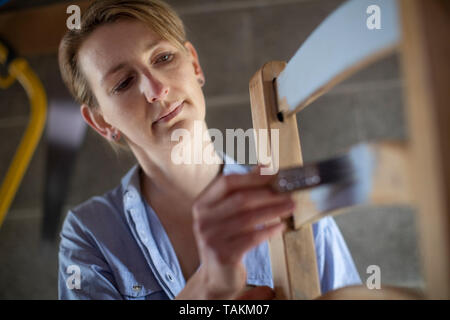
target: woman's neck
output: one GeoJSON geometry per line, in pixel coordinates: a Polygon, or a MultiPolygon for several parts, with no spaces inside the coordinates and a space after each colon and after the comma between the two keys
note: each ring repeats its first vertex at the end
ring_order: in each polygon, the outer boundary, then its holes
{"type": "Polygon", "coordinates": [[[142,190],[147,196],[154,197],[168,197],[176,199],[178,198],[193,201],[213,180],[222,171],[223,165],[219,164],[181,164],[179,165],[169,164],[163,167],[158,167],[141,163],[142,172],[141,173],[141,184],[142,190]]]}
{"type": "MultiPolygon", "coordinates": [[[[155,199],[163,199],[174,205],[179,203],[183,208],[187,205],[192,205],[194,201],[199,195],[221,172],[223,168],[223,160],[217,152],[213,151],[211,157],[206,162],[203,158],[206,150],[214,150],[214,145],[210,138],[201,142],[202,150],[194,150],[194,144],[190,145],[192,155],[201,152],[201,163],[194,161],[186,161],[189,163],[176,163],[176,161],[172,161],[172,149],[166,149],[160,152],[153,152],[153,154],[147,154],[142,149],[133,151],[142,169],[141,174],[141,189],[143,194],[150,203],[155,201],[155,199]]],[[[203,130],[207,129],[205,124],[203,130]]]]}

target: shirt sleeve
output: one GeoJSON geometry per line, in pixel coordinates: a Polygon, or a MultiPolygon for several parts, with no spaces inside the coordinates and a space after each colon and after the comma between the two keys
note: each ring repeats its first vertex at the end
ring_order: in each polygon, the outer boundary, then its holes
{"type": "Polygon", "coordinates": [[[98,300],[109,299],[124,299],[117,289],[111,270],[98,249],[89,240],[88,232],[84,229],[82,224],[73,212],[69,211],[64,223],[61,234],[61,240],[59,248],[58,295],[59,299],[73,299],[77,300],[94,299],[98,300]]]}
{"type": "Polygon", "coordinates": [[[315,236],[315,242],[321,288],[322,294],[345,286],[361,284],[361,280],[349,250],[341,233],[333,218],[327,217],[318,222],[323,225],[318,226],[317,234],[315,236]]]}

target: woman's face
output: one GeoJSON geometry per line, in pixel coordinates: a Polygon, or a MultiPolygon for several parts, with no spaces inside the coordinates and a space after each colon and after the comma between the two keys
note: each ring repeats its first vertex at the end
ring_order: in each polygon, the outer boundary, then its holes
{"type": "Polygon", "coordinates": [[[202,87],[204,78],[195,49],[188,41],[185,45],[187,50],[183,51],[159,36],[139,21],[122,19],[116,22],[98,27],[83,43],[79,51],[79,60],[82,71],[86,77],[99,105],[99,114],[94,113],[85,106],[81,108],[83,117],[94,129],[105,137],[110,138],[112,134],[118,131],[125,136],[131,147],[139,147],[145,149],[149,147],[166,148],[171,144],[170,137],[173,129],[182,128],[192,131],[194,120],[205,120],[205,102],[202,87]]]}

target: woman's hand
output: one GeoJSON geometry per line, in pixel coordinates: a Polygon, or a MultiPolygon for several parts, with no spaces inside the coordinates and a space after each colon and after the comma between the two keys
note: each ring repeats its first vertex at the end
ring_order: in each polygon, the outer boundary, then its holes
{"type": "Polygon", "coordinates": [[[271,190],[269,184],[273,176],[259,175],[259,166],[250,173],[243,175],[237,174],[217,177],[202,193],[193,204],[194,232],[198,247],[201,265],[196,276],[200,278],[206,291],[205,296],[209,299],[232,299],[237,297],[242,291],[246,284],[246,271],[242,260],[245,253],[284,229],[284,223],[279,220],[291,215],[294,209],[295,204],[290,195],[282,194],[277,194],[271,190]]]}
{"type": "Polygon", "coordinates": [[[268,286],[257,286],[247,290],[235,299],[238,300],[271,300],[275,298],[275,293],[273,289],[268,286]]]}

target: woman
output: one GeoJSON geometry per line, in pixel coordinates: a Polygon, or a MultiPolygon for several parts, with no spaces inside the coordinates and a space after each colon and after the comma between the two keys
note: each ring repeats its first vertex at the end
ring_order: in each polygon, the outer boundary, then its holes
{"type": "MultiPolygon", "coordinates": [[[[185,37],[183,24],[177,15],[163,2],[151,0],[106,0],[95,2],[84,12],[80,30],[69,31],[62,40],[59,51],[59,62],[63,80],[79,103],[82,116],[91,127],[110,142],[127,145],[139,163],[129,171],[118,187],[102,196],[92,198],[68,212],[61,234],[59,261],[59,298],[66,299],[226,299],[249,297],[268,298],[268,292],[259,288],[242,295],[246,286],[273,286],[267,240],[284,229],[284,223],[265,224],[276,219],[290,216],[295,206],[290,196],[273,193],[267,185],[271,177],[259,174],[258,168],[249,173],[247,168],[235,163],[225,155],[223,166],[217,161],[206,164],[175,164],[171,157],[175,142],[170,139],[175,129],[184,129],[192,133],[194,124],[200,122],[205,131],[205,102],[202,89],[205,79],[195,48],[185,37]]],[[[314,225],[315,238],[322,292],[360,281],[349,252],[333,220],[327,217],[314,225]]],[[[222,158],[215,152],[215,160],[222,158]]],[[[204,147],[212,143],[209,138],[204,147]]]]}

